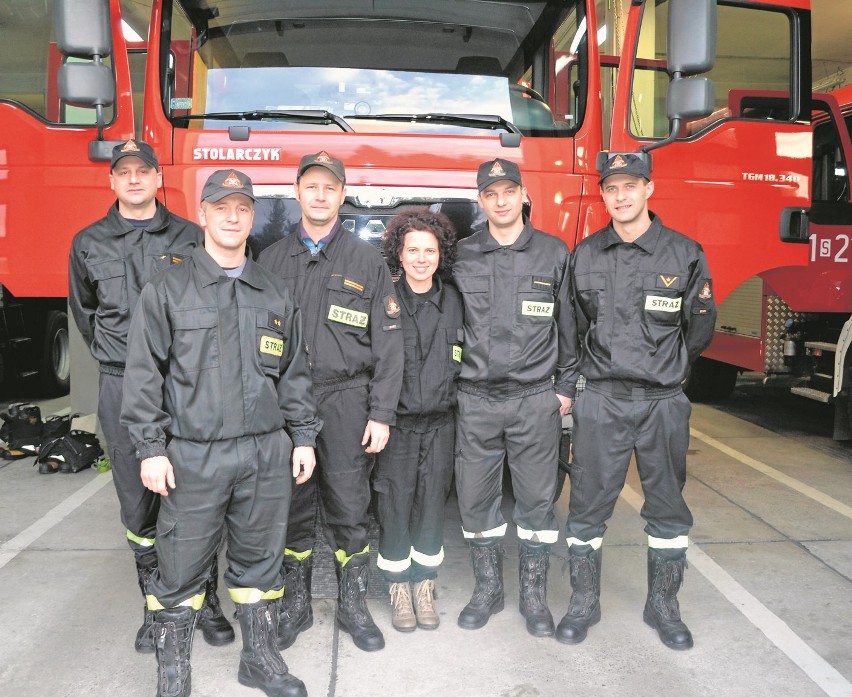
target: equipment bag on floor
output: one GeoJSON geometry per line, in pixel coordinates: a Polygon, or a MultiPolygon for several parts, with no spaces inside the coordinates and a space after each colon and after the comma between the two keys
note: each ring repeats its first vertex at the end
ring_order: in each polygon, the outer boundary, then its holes
{"type": "Polygon", "coordinates": [[[42,447],[38,457],[39,473],[50,474],[58,471],[64,473],[75,473],[92,466],[104,453],[99,441],[94,434],[80,430],[72,430],[66,435],[54,439],[42,447]]]}
{"type": "Polygon", "coordinates": [[[0,413],[3,423],[0,427],[0,437],[7,445],[0,449],[0,457],[7,459],[17,459],[37,454],[42,441],[43,425],[40,409],[37,405],[29,403],[14,403],[9,405],[8,410],[0,413]]]}

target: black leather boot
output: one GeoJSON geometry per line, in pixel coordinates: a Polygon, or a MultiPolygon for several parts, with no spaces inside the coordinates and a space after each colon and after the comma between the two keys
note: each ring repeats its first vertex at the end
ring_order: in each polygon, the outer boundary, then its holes
{"type": "Polygon", "coordinates": [[[689,630],[681,620],[677,595],[683,581],[683,575],[686,564],[686,548],[659,550],[649,548],[647,557],[648,577],[648,594],[643,614],[644,621],[658,632],[660,638],[667,647],[677,650],[685,650],[693,647],[693,639],[689,630]]]}
{"type": "Polygon", "coordinates": [[[236,604],[236,613],[239,620],[243,642],[243,647],[240,653],[240,661],[238,679],[241,684],[261,689],[271,697],[307,697],[307,691],[303,682],[291,674],[277,647],[277,635],[278,613],[277,603],[273,601],[261,601],[253,604],[236,604]]]}
{"type": "Polygon", "coordinates": [[[278,603],[279,611],[279,620],[277,636],[278,647],[282,650],[289,648],[295,641],[300,633],[313,625],[313,615],[311,603],[312,564],[313,556],[309,555],[300,561],[294,556],[285,554],[282,569],[282,574],[284,578],[284,595],[278,603]]]}
{"type": "Polygon", "coordinates": [[[565,644],[576,644],[585,640],[589,627],[597,623],[601,619],[600,596],[602,549],[593,550],[590,545],[570,545],[569,550],[570,580],[573,588],[568,610],[556,628],[556,639],[565,644]]]}
{"type": "Polygon", "coordinates": [[[156,655],[158,667],[158,682],[157,697],[188,697],[191,693],[191,658],[192,642],[197,612],[190,607],[182,606],[157,611],[155,615],[154,630],[156,655]]]}
{"type": "Polygon", "coordinates": [[[336,560],[339,588],[337,618],[338,626],[351,635],[356,647],[364,651],[376,651],[384,648],[385,644],[383,634],[375,624],[366,603],[369,572],[369,558],[367,554],[356,554],[343,566],[336,560]]]}
{"type": "Polygon", "coordinates": [[[157,560],[155,555],[151,555],[150,559],[141,560],[137,558],[136,563],[138,583],[145,602],[143,610],[143,622],[136,634],[134,645],[135,650],[140,653],[155,653],[155,643],[153,630],[154,620],[154,612],[148,609],[147,602],[147,590],[150,579],[157,567],[157,560]]]}
{"type": "Polygon", "coordinates": [[[235,641],[235,634],[231,625],[223,615],[217,594],[218,580],[218,557],[214,556],[212,564],[205,586],[205,597],[204,604],[198,614],[198,626],[206,642],[213,646],[222,646],[235,641]]]}
{"type": "Polygon", "coordinates": [[[470,549],[475,581],[475,587],[470,601],[460,613],[457,622],[460,627],[467,629],[478,629],[486,625],[491,615],[498,613],[504,609],[504,592],[502,562],[502,556],[497,539],[493,538],[470,539],[470,549]]]}
{"type": "Polygon", "coordinates": [[[552,636],[555,630],[553,618],[547,604],[546,594],[547,590],[547,578],[549,566],[550,545],[543,543],[538,543],[521,540],[519,544],[519,608],[522,615],[526,620],[527,631],[532,635],[537,637],[552,636]]]}

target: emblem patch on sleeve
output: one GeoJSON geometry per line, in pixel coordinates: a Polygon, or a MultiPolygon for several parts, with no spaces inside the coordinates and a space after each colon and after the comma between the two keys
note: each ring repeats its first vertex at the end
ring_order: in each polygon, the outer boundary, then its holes
{"type": "Polygon", "coordinates": [[[712,297],[712,293],[709,280],[705,280],[703,284],[702,288],[698,295],[699,299],[705,302],[709,301],[712,297]]]}
{"type": "Polygon", "coordinates": [[[284,346],[284,342],[282,339],[263,335],[260,340],[260,344],[259,348],[260,352],[278,357],[283,356],[284,346]]]}
{"type": "Polygon", "coordinates": [[[399,317],[400,313],[400,307],[396,299],[392,296],[385,296],[385,311],[388,317],[393,318],[399,317]]]}

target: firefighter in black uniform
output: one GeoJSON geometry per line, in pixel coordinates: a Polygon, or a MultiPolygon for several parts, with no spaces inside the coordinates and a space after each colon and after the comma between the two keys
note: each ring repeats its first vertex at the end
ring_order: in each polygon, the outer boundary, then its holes
{"type": "Polygon", "coordinates": [[[302,339],[300,314],[286,285],[246,257],[246,240],[252,227],[254,198],[251,180],[238,170],[214,171],[203,188],[199,216],[205,232],[204,247],[195,248],[190,259],[156,277],[143,290],[130,332],[122,421],[128,428],[140,458],[143,484],[162,497],[157,526],[160,563],[149,584],[148,605],[155,613],[156,650],[159,670],[158,695],[189,696],[191,681],[190,657],[194,622],[204,596],[206,562],[217,548],[226,520],[228,533],[226,583],[236,607],[243,639],[238,676],[240,683],[259,688],[273,697],[306,696],[304,684],[289,673],[277,647],[277,601],[283,594],[281,566],[291,488],[290,461],[294,472],[309,478],[314,468],[314,445],[319,426],[302,339]]]}
{"type": "Polygon", "coordinates": [[[378,566],[388,581],[393,612],[392,625],[400,631],[437,628],[440,619],[434,604],[435,577],[444,556],[443,543],[444,509],[452,481],[457,377],[461,367],[463,327],[462,301],[456,288],[443,282],[438,272],[451,270],[455,256],[455,229],[445,215],[422,208],[401,213],[390,221],[382,243],[388,265],[402,269],[396,288],[401,307],[405,360],[403,386],[388,445],[378,456],[374,484],[380,528],[378,566]]]}
{"type": "MultiPolygon", "coordinates": [[[[126,429],[119,423],[129,324],[142,288],[156,273],[184,260],[202,240],[202,231],[197,225],[169,212],[155,197],[163,181],[155,153],[146,142],[130,140],[114,147],[111,160],[110,185],[118,198],[105,217],[79,232],[73,240],[69,266],[69,304],[77,325],[93,356],[100,363],[98,418],[106,440],[122,519],[129,545],[135,555],[139,585],[144,597],[148,581],[157,565],[155,534],[159,498],[142,485],[134,446],[126,429]]],[[[206,600],[198,621],[205,639],[211,645],[222,645],[234,641],[233,629],[222,614],[216,593],[218,572],[214,554],[206,591],[206,600]]],[[[145,606],[143,623],[135,639],[135,649],[146,654],[155,651],[152,630],[153,616],[145,606]]]]}
{"type": "Polygon", "coordinates": [[[601,544],[606,525],[623,486],[631,456],[634,452],[645,499],[641,513],[648,536],[648,591],[643,620],[657,630],[665,646],[686,650],[694,644],[691,634],[680,618],[677,594],[682,581],[692,516],[683,498],[691,406],[681,387],[689,366],[711,342],[716,313],[708,264],[698,243],[670,229],[648,209],[647,201],[655,189],[646,163],[635,154],[611,156],[600,175],[601,193],[611,218],[610,224],[578,244],[572,257],[571,280],[576,312],[581,372],[587,383],[574,408],[572,484],[566,530],[573,592],[568,611],[557,627],[557,639],[568,644],[584,641],[589,627],[600,619],[601,544]]]}
{"type": "Polygon", "coordinates": [[[337,623],[362,651],[381,650],[385,642],[366,605],[369,545],[367,532],[372,456],[385,448],[398,402],[403,374],[403,349],[400,310],[388,269],[377,249],[341,228],[338,213],[346,195],[344,163],[324,152],[303,156],[298,169],[295,190],[302,212],[302,222],[286,237],[263,251],[258,262],[284,280],[304,315],[304,336],[320,415],[325,425],[317,444],[318,477],[303,483],[296,479],[284,559],[285,595],[280,607],[279,647],[291,646],[300,632],[312,625],[311,590],[312,553],[315,541],[316,487],[322,500],[329,542],[335,554],[339,585],[337,623]]]}
{"type": "Polygon", "coordinates": [[[514,520],[519,540],[520,610],[533,636],[551,636],[555,627],[545,599],[550,547],[559,537],[554,513],[561,417],[570,410],[576,382],[573,372],[576,339],[568,280],[569,251],[563,241],[535,229],[522,215],[526,193],[517,164],[500,158],[482,164],[477,172],[478,202],[487,217],[487,226],[460,242],[453,274],[464,301],[464,342],[459,386],[455,473],[464,536],[470,543],[475,579],[473,596],[458,618],[459,627],[474,629],[484,626],[491,615],[503,609],[502,553],[499,545],[508,527],[501,513],[503,461],[505,457],[511,474],[515,498],[514,520]]]}

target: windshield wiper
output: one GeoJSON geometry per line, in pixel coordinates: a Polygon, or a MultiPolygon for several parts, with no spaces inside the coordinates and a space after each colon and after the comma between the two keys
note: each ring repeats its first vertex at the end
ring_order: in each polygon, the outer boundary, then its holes
{"type": "Polygon", "coordinates": [[[252,121],[270,119],[278,119],[284,121],[296,121],[329,124],[335,124],[342,130],[346,132],[353,132],[352,127],[341,117],[328,111],[322,110],[251,110],[242,112],[217,112],[179,116],[174,116],[174,120],[198,120],[202,119],[219,120],[239,120],[252,121]]]}
{"type": "Polygon", "coordinates": [[[426,123],[434,122],[461,125],[477,128],[496,130],[494,129],[501,128],[508,132],[522,135],[514,124],[501,116],[488,114],[460,114],[438,113],[424,113],[422,114],[386,114],[364,115],[348,115],[347,119],[358,119],[426,123]]]}

